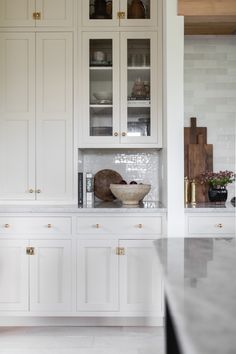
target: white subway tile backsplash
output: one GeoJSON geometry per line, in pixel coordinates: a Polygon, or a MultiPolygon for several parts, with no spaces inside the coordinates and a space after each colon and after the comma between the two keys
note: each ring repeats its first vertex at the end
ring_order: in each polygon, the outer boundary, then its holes
{"type": "MultiPolygon", "coordinates": [[[[235,170],[236,154],[236,146],[235,142],[236,128],[236,36],[185,36],[185,126],[189,126],[189,117],[194,116],[198,117],[198,126],[207,126],[208,130],[208,142],[214,144],[214,170],[235,170]]],[[[228,187],[229,193],[229,201],[235,194],[235,186],[231,185],[228,187]]]]}

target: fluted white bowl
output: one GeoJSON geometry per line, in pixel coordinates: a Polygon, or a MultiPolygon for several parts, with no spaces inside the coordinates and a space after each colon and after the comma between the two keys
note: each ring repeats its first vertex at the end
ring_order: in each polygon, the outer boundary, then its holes
{"type": "Polygon", "coordinates": [[[128,205],[136,205],[148,194],[151,189],[151,185],[147,184],[126,184],[128,185],[122,184],[111,184],[110,187],[111,191],[116,198],[120,200],[123,204],[128,205]]]}

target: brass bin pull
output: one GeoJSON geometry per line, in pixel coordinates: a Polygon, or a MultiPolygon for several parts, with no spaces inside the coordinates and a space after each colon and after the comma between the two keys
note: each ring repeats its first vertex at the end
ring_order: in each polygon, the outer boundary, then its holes
{"type": "Polygon", "coordinates": [[[35,255],[35,248],[33,247],[27,247],[26,250],[26,254],[31,256],[34,255],[35,255]]]}
{"type": "Polygon", "coordinates": [[[219,223],[221,224],[217,224],[216,227],[219,228],[223,228],[223,224],[219,223]]]}

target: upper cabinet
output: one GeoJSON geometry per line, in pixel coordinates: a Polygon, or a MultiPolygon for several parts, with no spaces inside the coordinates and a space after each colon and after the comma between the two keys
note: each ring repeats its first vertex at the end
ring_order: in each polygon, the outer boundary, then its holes
{"type": "Polygon", "coordinates": [[[36,26],[38,27],[45,26],[73,26],[73,8],[74,0],[0,0],[0,27],[36,26]]]}
{"type": "Polygon", "coordinates": [[[161,74],[161,49],[156,32],[98,32],[84,32],[83,37],[83,103],[81,147],[88,147],[97,146],[101,147],[138,146],[143,147],[152,145],[152,147],[161,147],[161,87],[162,83],[161,74]]]}
{"type": "Polygon", "coordinates": [[[86,26],[152,26],[157,26],[157,14],[158,0],[83,0],[83,25],[86,26]]]}

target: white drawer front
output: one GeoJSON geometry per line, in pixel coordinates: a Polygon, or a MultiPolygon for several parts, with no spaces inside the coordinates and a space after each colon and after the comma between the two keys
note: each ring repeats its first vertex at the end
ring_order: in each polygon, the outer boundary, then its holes
{"type": "Polygon", "coordinates": [[[77,217],[77,233],[82,234],[95,234],[93,233],[102,234],[110,234],[108,233],[125,235],[132,234],[140,235],[151,234],[162,234],[162,216],[150,217],[137,216],[133,217],[99,217],[94,216],[92,217],[77,217]]]}
{"type": "Polygon", "coordinates": [[[188,220],[188,233],[191,234],[224,234],[235,234],[235,218],[231,216],[206,216],[202,217],[200,216],[198,217],[189,217],[188,220]]]}
{"type": "Polygon", "coordinates": [[[71,218],[64,217],[57,218],[59,217],[0,217],[0,234],[9,234],[13,233],[20,234],[71,234],[71,218]]]}

